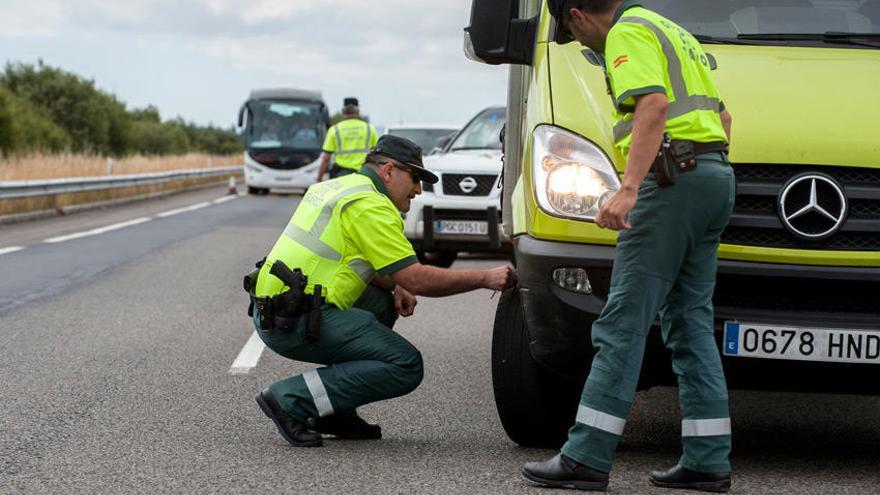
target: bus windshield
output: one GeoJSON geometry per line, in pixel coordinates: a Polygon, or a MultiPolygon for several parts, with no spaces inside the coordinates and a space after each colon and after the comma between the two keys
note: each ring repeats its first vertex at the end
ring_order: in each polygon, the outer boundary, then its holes
{"type": "Polygon", "coordinates": [[[859,44],[874,43],[872,36],[880,34],[880,0],[650,0],[644,0],[643,5],[673,20],[694,35],[731,40],[824,41],[830,44],[839,43],[843,35],[854,37],[859,44]],[[818,36],[809,39],[787,36],[793,34],[818,36]],[[778,35],[773,38],[766,35],[778,35]]]}
{"type": "Polygon", "coordinates": [[[250,102],[251,118],[247,134],[247,144],[249,149],[268,149],[319,150],[322,146],[326,132],[326,127],[321,104],[316,102],[279,101],[263,100],[250,102]]]}

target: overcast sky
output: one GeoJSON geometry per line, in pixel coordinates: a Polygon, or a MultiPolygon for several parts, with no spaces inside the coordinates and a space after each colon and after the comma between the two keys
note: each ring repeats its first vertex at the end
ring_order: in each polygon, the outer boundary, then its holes
{"type": "Polygon", "coordinates": [[[465,59],[462,52],[462,30],[469,20],[470,0],[384,0],[369,2],[359,0],[0,0],[0,61],[35,63],[41,57],[46,63],[94,80],[98,87],[113,93],[132,108],[155,104],[164,118],[180,117],[203,124],[232,125],[251,88],[291,86],[322,90],[331,112],[339,110],[344,96],[358,96],[363,110],[376,124],[419,123],[462,124],[483,107],[505,103],[506,68],[481,65],[465,59]]]}

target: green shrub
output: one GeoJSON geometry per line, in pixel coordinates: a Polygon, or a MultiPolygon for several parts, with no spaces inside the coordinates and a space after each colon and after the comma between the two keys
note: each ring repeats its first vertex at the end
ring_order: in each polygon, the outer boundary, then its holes
{"type": "Polygon", "coordinates": [[[40,61],[36,66],[27,64],[8,64],[0,74],[0,88],[6,88],[0,95],[0,152],[44,150],[49,151],[71,150],[75,152],[91,152],[111,156],[119,156],[135,153],[158,155],[197,152],[216,154],[231,154],[243,151],[243,143],[234,131],[188,124],[180,118],[162,123],[157,107],[150,106],[130,111],[115,96],[97,89],[94,82],[60,69],[46,66],[40,61]]]}

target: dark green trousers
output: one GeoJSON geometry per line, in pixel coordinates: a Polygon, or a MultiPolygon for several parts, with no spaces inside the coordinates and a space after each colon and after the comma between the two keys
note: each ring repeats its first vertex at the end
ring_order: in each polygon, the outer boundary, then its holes
{"type": "Polygon", "coordinates": [[[730,471],[729,457],[731,442],[727,388],[714,335],[714,319],[711,299],[714,291],[719,240],[732,212],[735,196],[735,178],[725,156],[717,153],[699,156],[697,169],[678,176],[674,186],[660,189],[650,175],[640,187],[637,204],[629,217],[634,228],[620,232],[617,244],[608,301],[592,328],[592,342],[596,352],[583,393],[577,419],[562,450],[566,455],[596,469],[609,472],[636,391],[648,332],[659,312],[664,343],[673,353],[673,370],[678,377],[682,426],[683,454],[679,462],[683,467],[700,472],[717,473],[730,471]]]}
{"type": "Polygon", "coordinates": [[[404,338],[391,329],[397,318],[391,292],[370,285],[352,309],[341,310],[332,305],[322,306],[322,322],[320,338],[317,343],[305,343],[305,325],[302,317],[293,331],[286,333],[279,331],[264,332],[257,327],[257,332],[268,347],[277,353],[290,359],[326,366],[271,384],[269,388],[287,413],[300,420],[331,415],[337,412],[350,411],[364,404],[404,395],[416,389],[423,377],[423,363],[419,351],[404,338]]]}

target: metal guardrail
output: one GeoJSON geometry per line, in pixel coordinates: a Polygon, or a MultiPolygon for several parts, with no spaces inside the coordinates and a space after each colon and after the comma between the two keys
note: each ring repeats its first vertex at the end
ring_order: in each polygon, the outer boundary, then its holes
{"type": "Polygon", "coordinates": [[[33,181],[0,181],[0,200],[74,193],[80,192],[132,187],[157,184],[179,180],[221,176],[232,174],[242,173],[243,166],[202,169],[178,170],[180,171],[130,175],[60,179],[33,181]]]}

